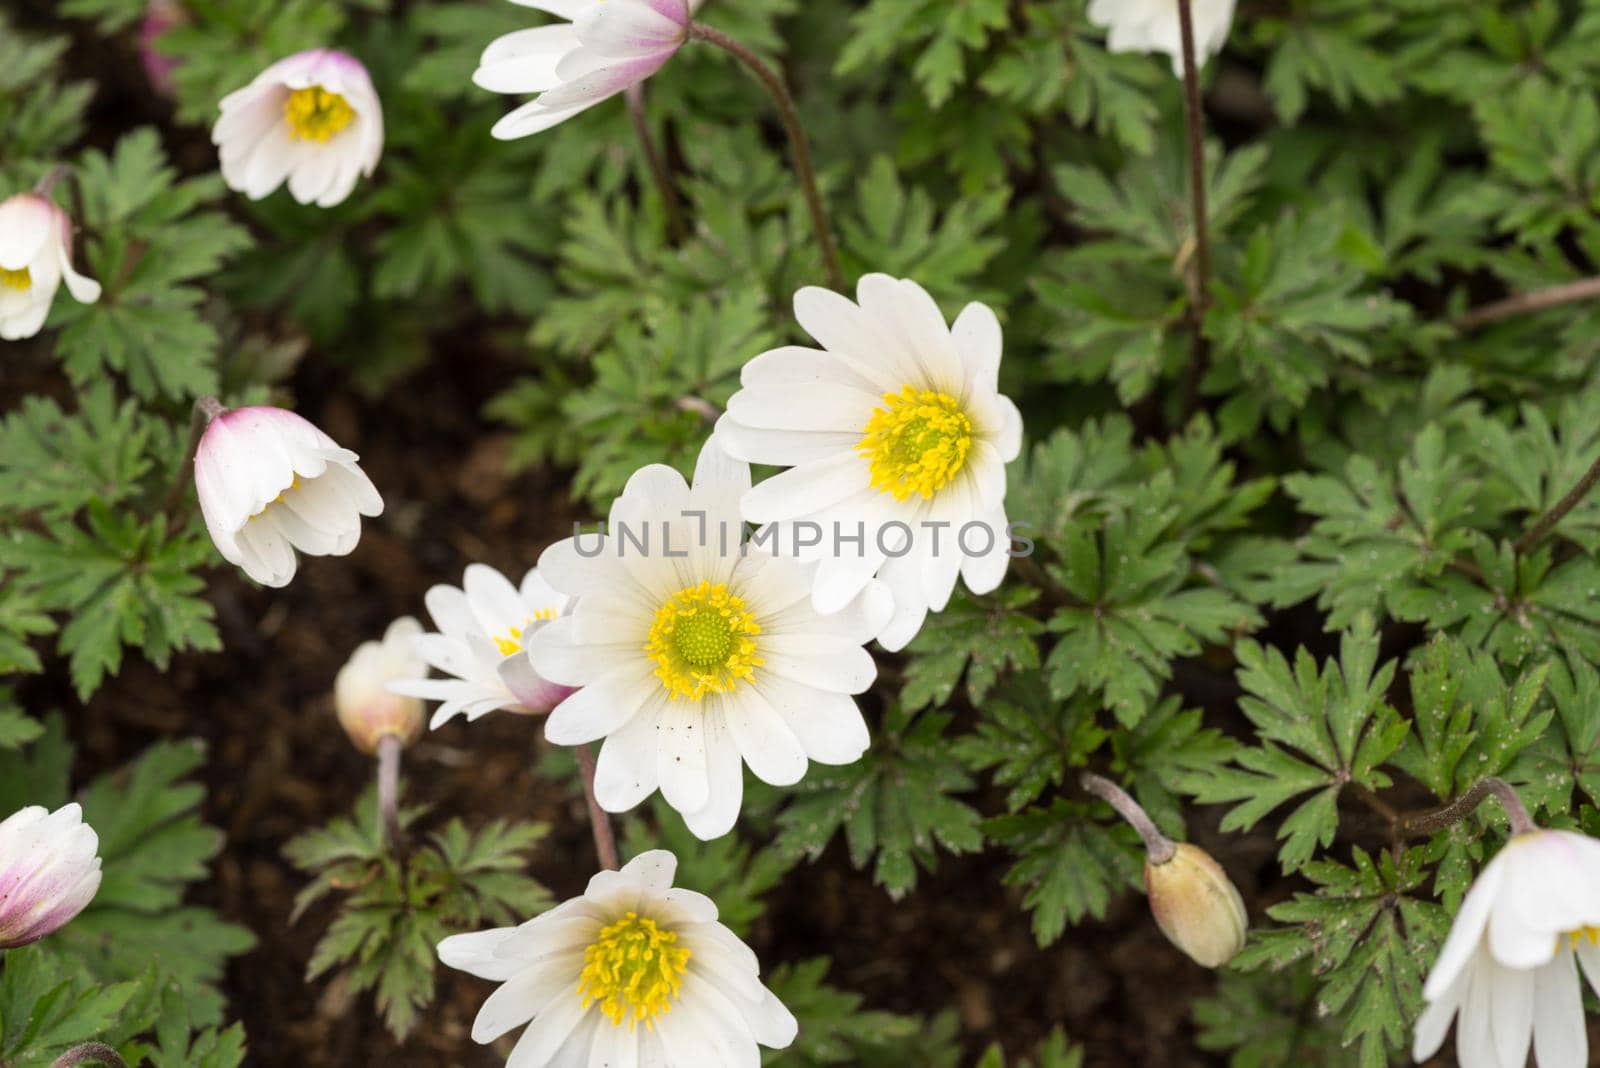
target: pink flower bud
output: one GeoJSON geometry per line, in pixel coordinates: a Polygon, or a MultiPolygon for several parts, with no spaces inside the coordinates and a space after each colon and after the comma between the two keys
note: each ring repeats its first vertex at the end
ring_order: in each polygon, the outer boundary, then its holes
{"type": "Polygon", "coordinates": [[[158,50],[157,41],[167,31],[188,21],[188,12],[174,0],[149,0],[139,32],[139,51],[142,66],[153,89],[161,96],[172,97],[174,90],[172,74],[179,64],[178,60],[158,50]]]}
{"type": "Polygon", "coordinates": [[[1215,969],[1232,959],[1245,945],[1248,921],[1243,900],[1223,869],[1207,852],[1187,843],[1176,843],[1173,857],[1161,864],[1147,862],[1144,873],[1150,905],[1157,924],[1170,941],[1200,965],[1215,969]]]}
{"type": "Polygon", "coordinates": [[[38,941],[66,924],[88,905],[101,885],[101,859],[97,856],[98,838],[94,830],[82,822],[80,805],[71,802],[51,814],[42,805],[23,808],[0,823],[0,949],[9,949],[38,941]]]}
{"type": "Polygon", "coordinates": [[[415,638],[424,632],[418,621],[410,617],[403,617],[392,622],[381,641],[368,641],[358,647],[336,677],[335,701],[338,720],[357,748],[370,755],[376,751],[380,739],[388,734],[398,737],[403,746],[409,746],[423,731],[423,703],[420,699],[389,692],[388,685],[397,680],[425,677],[429,666],[415,651],[415,638]]]}

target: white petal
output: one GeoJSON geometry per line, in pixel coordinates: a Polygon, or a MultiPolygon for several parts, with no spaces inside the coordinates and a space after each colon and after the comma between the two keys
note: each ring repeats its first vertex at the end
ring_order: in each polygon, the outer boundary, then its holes
{"type": "Polygon", "coordinates": [[[1584,1068],[1588,1063],[1588,1045],[1581,986],[1570,951],[1565,951],[1534,973],[1533,1035],[1535,1058],[1538,1068],[1584,1068]]]}
{"type": "Polygon", "coordinates": [[[585,685],[563,701],[551,711],[545,725],[545,739],[555,745],[581,745],[603,738],[621,729],[636,715],[651,705],[655,696],[662,688],[654,676],[652,663],[640,654],[633,662],[617,665],[611,672],[585,685]]]}

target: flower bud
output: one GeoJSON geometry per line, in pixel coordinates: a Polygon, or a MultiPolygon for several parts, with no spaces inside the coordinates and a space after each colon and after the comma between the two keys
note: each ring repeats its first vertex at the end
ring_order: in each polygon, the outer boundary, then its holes
{"type": "Polygon", "coordinates": [[[189,22],[188,12],[175,0],[148,0],[138,39],[140,59],[148,81],[159,96],[170,98],[174,96],[173,71],[179,66],[179,60],[160,51],[157,42],[168,30],[189,22]]]}
{"type": "Polygon", "coordinates": [[[40,805],[23,808],[0,823],[0,950],[34,943],[64,926],[89,904],[101,884],[101,859],[97,856],[98,836],[92,828],[82,822],[81,807],[72,802],[52,813],[40,805]]]}
{"type": "Polygon", "coordinates": [[[429,665],[415,652],[415,638],[423,633],[421,625],[412,617],[403,617],[392,622],[381,641],[368,641],[359,646],[337,676],[335,686],[335,701],[338,720],[357,748],[370,755],[376,751],[380,738],[393,734],[407,747],[419,737],[423,729],[423,703],[420,699],[389,692],[388,685],[393,681],[426,677],[429,665]]]}
{"type": "Polygon", "coordinates": [[[1172,857],[1163,863],[1146,862],[1144,873],[1150,905],[1158,926],[1171,942],[1203,967],[1217,968],[1232,959],[1245,944],[1248,921],[1242,898],[1220,865],[1203,850],[1187,843],[1176,843],[1172,857]]]}

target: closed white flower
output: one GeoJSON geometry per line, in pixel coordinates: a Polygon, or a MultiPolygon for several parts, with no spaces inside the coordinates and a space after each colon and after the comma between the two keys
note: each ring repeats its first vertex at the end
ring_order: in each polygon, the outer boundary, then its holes
{"type": "Polygon", "coordinates": [[[1541,830],[1516,835],[1482,872],[1463,901],[1448,938],[1423,989],[1427,1007],[1416,1024],[1414,1054],[1419,1061],[1430,1057],[1441,1047],[1453,1019],[1457,1020],[1456,1052],[1463,1068],[1524,1068],[1531,1041],[1538,1068],[1587,1068],[1589,1057],[1579,966],[1600,995],[1600,841],[1572,832],[1541,830]]]}
{"type": "Polygon", "coordinates": [[[254,200],[267,196],[286,181],[295,201],[329,208],[347,198],[359,177],[372,175],[382,153],[384,133],[381,105],[364,65],[347,54],[337,50],[315,49],[295,54],[268,67],[252,83],[223,97],[211,140],[218,146],[223,178],[230,188],[254,200]]]}
{"type": "Polygon", "coordinates": [[[56,931],[78,915],[94,897],[101,883],[101,860],[97,854],[98,838],[94,830],[82,821],[81,807],[71,802],[50,814],[42,805],[23,808],[0,823],[0,950],[30,944],[56,931]]]}
{"type": "Polygon", "coordinates": [[[491,130],[496,139],[515,139],[546,130],[650,77],[688,40],[689,21],[702,0],[513,0],[570,21],[517,31],[494,40],[484,52],[472,80],[484,89],[507,94],[539,93],[537,98],[505,115],[491,130]]]}
{"type": "Polygon", "coordinates": [[[887,594],[874,583],[830,618],[820,616],[809,603],[810,575],[802,563],[744,546],[737,502],[750,485],[749,465],[729,459],[712,441],[700,453],[691,488],[673,468],[655,464],[636,471],[611,509],[608,532],[558,542],[542,554],[539,569],[552,586],[578,599],[571,614],[539,630],[529,647],[534,667],[548,679],[581,688],[551,713],[545,735],[554,744],[577,745],[604,738],[595,776],[596,798],[609,812],[627,811],[658,789],[698,837],[709,840],[732,829],[742,802],[743,762],[764,782],[787,786],[802,778],[809,763],[850,764],[866,750],[869,733],[852,696],[870,687],[877,667],[862,645],[880,629],[889,609],[887,594]]]}
{"type": "Polygon", "coordinates": [[[420,699],[391,692],[388,684],[397,680],[417,678],[426,674],[429,667],[414,647],[416,640],[422,633],[422,626],[412,617],[401,617],[390,624],[381,640],[360,643],[335,679],[335,705],[337,718],[355,745],[368,754],[374,753],[382,736],[396,736],[404,747],[415,741],[423,729],[422,704],[420,699]]]}
{"type": "Polygon", "coordinates": [[[65,212],[44,196],[23,192],[0,202],[0,339],[17,340],[34,336],[42,327],[62,280],[75,300],[84,303],[96,302],[101,294],[101,284],[76,272],[71,265],[72,225],[65,212]]]}
{"type": "MultiPolygon", "coordinates": [[[[1175,76],[1182,77],[1182,44],[1177,0],[1091,0],[1087,15],[1091,22],[1109,31],[1107,45],[1111,52],[1164,52],[1170,56],[1175,76]]],[[[1234,14],[1235,0],[1192,0],[1191,8],[1197,66],[1203,67],[1208,58],[1220,52],[1226,41],[1234,14]]]]}
{"type": "Polygon", "coordinates": [[[760,980],[760,964],[751,949],[719,921],[716,904],[702,894],[672,887],[677,861],[669,851],[644,852],[620,870],[594,874],[584,893],[520,926],[452,936],[438,944],[442,963],[501,984],[484,1003],[473,1024],[472,1037],[482,1044],[527,1024],[507,1061],[507,1068],[595,1068],[760,1068],[760,1046],[785,1049],[798,1034],[795,1017],[760,980]]]}
{"type": "Polygon", "coordinates": [[[358,457],[297,414],[276,407],[258,406],[219,412],[211,419],[195,454],[195,478],[200,505],[211,537],[223,557],[266,586],[285,587],[297,571],[296,549],[309,555],[346,555],[359,541],[361,516],[378,516],[383,510],[382,498],[357,463],[358,457]]]}
{"type": "Polygon", "coordinates": [[[445,679],[426,679],[426,666],[413,678],[391,683],[391,692],[442,702],[431,719],[430,728],[437,728],[459,713],[471,721],[497,709],[533,715],[548,712],[572,692],[570,688],[549,682],[534,670],[525,648],[536,631],[567,612],[571,599],[553,589],[534,568],[524,576],[520,589],[495,569],[474,563],[465,570],[463,589],[441,584],[429,589],[424,600],[438,632],[417,637],[414,648],[425,662],[452,677],[445,679]]]}
{"type": "Polygon", "coordinates": [[[776,525],[779,550],[817,561],[813,602],[819,612],[834,613],[877,575],[894,595],[894,615],[877,639],[888,650],[903,648],[920,629],[928,611],[946,606],[959,574],[973,592],[986,593],[999,585],[1007,566],[1010,538],[1005,510],[1006,466],[1020,451],[1022,422],[1014,403],[997,391],[1003,340],[999,323],[986,305],[970,303],[949,328],[933,299],[915,283],[874,273],[859,280],[857,303],[829,290],[809,286],[795,294],[795,317],[822,349],[788,346],[760,354],[743,367],[741,387],[716,425],[716,439],[731,455],[747,461],[791,468],[756,485],[741,501],[744,519],[776,525]]]}

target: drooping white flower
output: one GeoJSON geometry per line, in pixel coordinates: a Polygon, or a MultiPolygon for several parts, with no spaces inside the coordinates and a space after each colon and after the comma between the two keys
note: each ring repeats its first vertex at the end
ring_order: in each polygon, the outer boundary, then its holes
{"type": "Polygon", "coordinates": [[[423,728],[422,703],[420,699],[391,692],[388,685],[392,682],[417,678],[426,675],[428,666],[415,648],[416,639],[422,635],[422,626],[410,616],[393,620],[381,640],[361,643],[335,677],[335,705],[337,718],[357,748],[370,755],[376,751],[380,738],[391,735],[398,738],[403,746],[408,746],[420,736],[423,728]]]}
{"type": "Polygon", "coordinates": [[[430,727],[436,729],[456,715],[463,714],[469,722],[499,708],[528,715],[549,712],[573,691],[568,687],[549,682],[535,671],[525,648],[535,632],[567,612],[571,599],[552,588],[534,567],[524,576],[520,589],[497,570],[482,564],[471,564],[465,571],[463,589],[443,584],[428,589],[424,600],[438,632],[417,637],[416,650],[426,663],[452,677],[445,679],[425,679],[426,667],[414,678],[391,683],[390,688],[394,693],[443,702],[431,718],[430,727]]]}
{"type": "Polygon", "coordinates": [[[786,1048],[798,1034],[795,1017],[760,980],[760,964],[751,949],[719,921],[716,903],[699,893],[671,887],[677,862],[672,853],[657,849],[640,855],[618,871],[601,871],[591,878],[585,893],[517,927],[451,936],[438,945],[442,963],[501,984],[479,1009],[471,1034],[483,1044],[527,1023],[508,1059],[506,1068],[593,1068],[759,1068],[761,1047],[786,1048]]]}
{"type": "Polygon", "coordinates": [[[702,0],[513,0],[570,21],[516,31],[494,40],[484,52],[472,80],[482,88],[506,94],[539,93],[538,97],[505,115],[492,129],[493,137],[512,140],[546,130],[648,78],[664,65],[688,39],[689,22],[702,0]]]}
{"type": "Polygon", "coordinates": [[[1453,1019],[1457,1019],[1457,1053],[1463,1068],[1523,1068],[1531,1041],[1538,1068],[1586,1068],[1589,1062],[1579,966],[1600,995],[1600,841],[1573,832],[1538,830],[1518,835],[1485,867],[1463,901],[1448,938],[1424,987],[1427,1007],[1416,1024],[1414,1054],[1419,1061],[1429,1058],[1441,1047],[1453,1019]]]}
{"type": "Polygon", "coordinates": [[[383,500],[357,462],[357,454],[340,446],[311,423],[292,412],[275,407],[255,406],[220,412],[211,419],[195,454],[195,478],[200,505],[211,537],[223,557],[266,586],[285,587],[297,571],[296,549],[309,555],[346,555],[359,541],[361,517],[382,514],[383,500]]]}
{"type": "Polygon", "coordinates": [[[894,595],[894,615],[877,639],[888,650],[900,649],[917,634],[929,610],[945,607],[959,574],[977,594],[995,589],[1006,571],[1011,540],[1005,511],[1006,465],[1020,451],[1022,424],[1017,407],[998,391],[1002,331],[990,308],[970,303],[949,328],[933,299],[916,283],[873,273],[859,280],[857,304],[827,289],[808,287],[795,294],[795,317],[822,349],[788,346],[760,354],[744,366],[741,387],[716,425],[716,439],[733,457],[790,468],[754,487],[741,501],[744,519],[777,526],[780,550],[817,561],[813,602],[818,611],[829,614],[849,602],[875,574],[894,595]]]}
{"type": "Polygon", "coordinates": [[[83,820],[80,805],[70,802],[50,814],[42,805],[23,808],[0,823],[0,950],[30,944],[56,931],[78,915],[94,897],[101,883],[101,860],[97,854],[99,837],[83,820]]]}
{"type": "MultiPolygon", "coordinates": [[[[1087,17],[1095,25],[1108,29],[1107,48],[1113,52],[1164,52],[1170,56],[1175,76],[1182,76],[1182,48],[1178,0],[1090,0],[1087,17]]],[[[1222,50],[1230,29],[1236,0],[1192,0],[1191,8],[1197,65],[1202,68],[1208,59],[1222,50]]]]}
{"type": "Polygon", "coordinates": [[[858,759],[870,742],[866,726],[852,696],[869,688],[877,668],[863,646],[881,627],[889,610],[888,595],[874,582],[832,616],[821,617],[810,604],[808,569],[800,562],[743,545],[737,501],[750,485],[749,466],[728,457],[711,441],[699,455],[691,488],[673,468],[654,464],[636,471],[612,507],[606,535],[588,534],[551,545],[540,558],[540,570],[554,587],[578,598],[573,613],[541,629],[529,647],[534,666],[544,677],[579,688],[546,721],[546,738],[554,744],[579,745],[603,738],[594,786],[600,805],[612,812],[627,811],[658,789],[698,837],[709,840],[732,828],[742,802],[743,762],[764,782],[787,786],[802,778],[809,760],[842,765],[858,759]]]}
{"type": "Polygon", "coordinates": [[[44,196],[22,192],[0,202],[0,339],[17,340],[34,336],[42,327],[62,280],[77,301],[91,304],[100,298],[101,284],[76,272],[71,265],[72,225],[65,212],[44,196]]]}
{"type": "Polygon", "coordinates": [[[222,175],[228,187],[254,200],[267,196],[287,179],[290,192],[297,202],[331,208],[347,198],[359,177],[372,175],[382,153],[384,133],[381,105],[364,65],[351,56],[338,50],[316,49],[298,53],[271,65],[246,86],[227,95],[219,104],[220,114],[211,138],[219,148],[222,175]]]}

